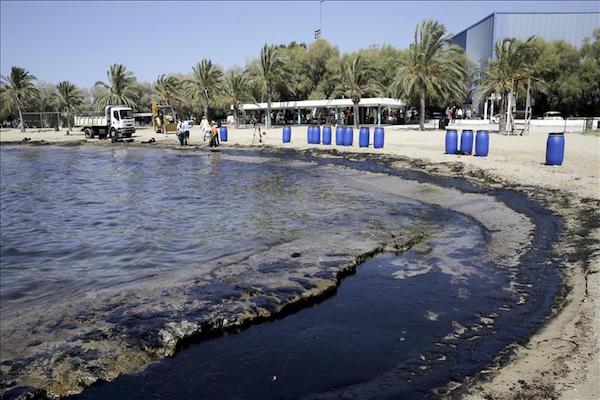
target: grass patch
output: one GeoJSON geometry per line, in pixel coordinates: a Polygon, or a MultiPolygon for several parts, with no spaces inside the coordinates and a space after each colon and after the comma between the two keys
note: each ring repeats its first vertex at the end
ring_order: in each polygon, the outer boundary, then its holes
{"type": "Polygon", "coordinates": [[[594,129],[592,130],[588,130],[583,132],[583,134],[588,135],[600,137],[600,129],[594,129]]]}

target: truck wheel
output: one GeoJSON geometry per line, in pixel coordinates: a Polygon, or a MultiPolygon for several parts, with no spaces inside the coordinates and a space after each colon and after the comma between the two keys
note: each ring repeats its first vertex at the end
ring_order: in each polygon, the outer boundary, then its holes
{"type": "Polygon", "coordinates": [[[111,139],[111,142],[114,143],[117,141],[117,136],[118,136],[117,132],[114,128],[110,130],[110,134],[109,135],[111,139]]]}
{"type": "Polygon", "coordinates": [[[87,127],[84,131],[84,134],[86,138],[90,139],[94,137],[94,135],[92,129],[88,128],[87,127]]]}

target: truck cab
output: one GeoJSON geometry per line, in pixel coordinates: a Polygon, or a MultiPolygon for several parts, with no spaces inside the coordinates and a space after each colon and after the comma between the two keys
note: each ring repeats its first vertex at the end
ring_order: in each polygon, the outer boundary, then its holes
{"type": "Polygon", "coordinates": [[[125,138],[130,138],[135,131],[135,121],[132,110],[131,108],[122,106],[107,106],[105,109],[105,113],[109,137],[114,141],[125,138]]]}

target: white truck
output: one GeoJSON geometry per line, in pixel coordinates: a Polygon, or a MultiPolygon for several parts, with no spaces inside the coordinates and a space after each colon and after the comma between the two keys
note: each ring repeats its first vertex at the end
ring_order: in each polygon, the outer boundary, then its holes
{"type": "Polygon", "coordinates": [[[109,136],[113,142],[126,138],[130,138],[135,131],[135,122],[132,109],[124,106],[106,106],[103,116],[98,114],[94,115],[90,114],[86,115],[76,115],[74,118],[75,127],[79,127],[84,133],[86,138],[93,138],[97,136],[101,139],[105,139],[109,136]]]}

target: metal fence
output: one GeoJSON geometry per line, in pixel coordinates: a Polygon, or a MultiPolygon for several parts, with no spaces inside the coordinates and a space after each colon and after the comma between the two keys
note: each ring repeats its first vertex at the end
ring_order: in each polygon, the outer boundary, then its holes
{"type": "MultiPolygon", "coordinates": [[[[22,112],[24,128],[27,129],[51,129],[58,130],[61,128],[65,128],[69,126],[73,126],[74,122],[73,115],[59,112],[22,112]]],[[[18,119],[13,121],[13,126],[17,128],[21,127],[18,119]]]]}

